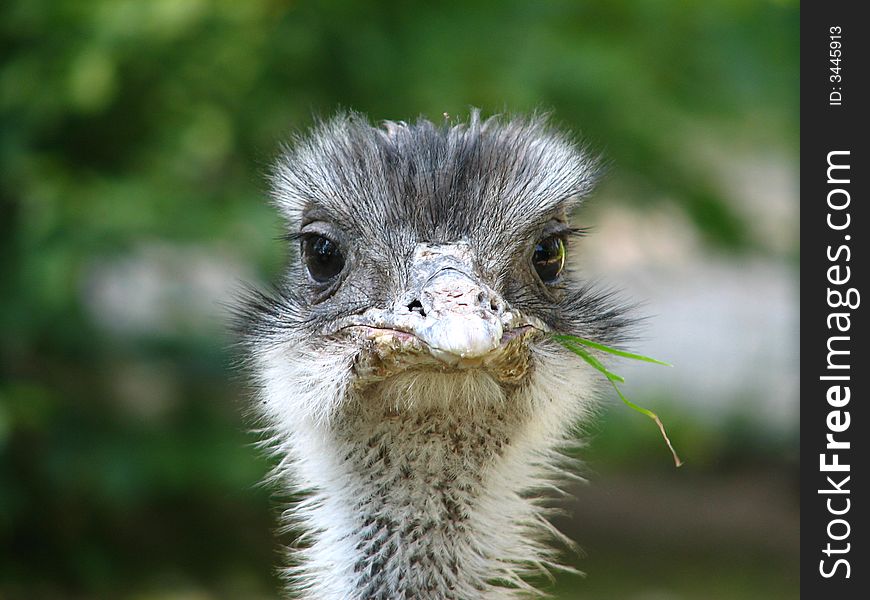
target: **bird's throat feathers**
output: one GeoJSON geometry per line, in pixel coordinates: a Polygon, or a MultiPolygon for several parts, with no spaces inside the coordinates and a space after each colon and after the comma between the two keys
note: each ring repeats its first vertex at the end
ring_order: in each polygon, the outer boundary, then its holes
{"type": "Polygon", "coordinates": [[[535,492],[558,481],[562,462],[559,451],[569,437],[574,424],[591,405],[592,388],[577,389],[577,381],[592,380],[563,361],[558,348],[545,345],[533,349],[535,368],[521,385],[505,385],[482,371],[443,373],[411,369],[360,390],[346,383],[341,394],[319,379],[324,401],[333,404],[328,418],[316,411],[299,412],[299,406],[312,406],[313,398],[298,399],[314,390],[315,369],[271,369],[273,378],[297,373],[298,382],[267,380],[263,388],[272,423],[278,418],[275,441],[279,454],[290,457],[287,474],[293,490],[307,490],[308,497],[288,514],[312,533],[304,547],[298,550],[300,567],[290,574],[311,598],[511,598],[527,587],[522,578],[557,563],[553,550],[540,542],[555,532],[546,522],[535,492]],[[280,405],[296,407],[292,413],[280,410],[280,405]]]}

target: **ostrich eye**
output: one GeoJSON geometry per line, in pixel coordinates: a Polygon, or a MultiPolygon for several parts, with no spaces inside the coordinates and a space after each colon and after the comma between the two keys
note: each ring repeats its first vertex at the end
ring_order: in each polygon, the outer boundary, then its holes
{"type": "Polygon", "coordinates": [[[304,238],[301,245],[302,257],[310,275],[316,282],[323,283],[332,279],[340,273],[344,266],[344,258],[337,243],[323,236],[317,235],[312,235],[304,238]]]}
{"type": "Polygon", "coordinates": [[[543,238],[537,242],[533,253],[532,262],[537,274],[544,283],[551,283],[555,281],[562,271],[564,267],[566,256],[565,244],[563,239],[558,236],[552,235],[543,238]]]}

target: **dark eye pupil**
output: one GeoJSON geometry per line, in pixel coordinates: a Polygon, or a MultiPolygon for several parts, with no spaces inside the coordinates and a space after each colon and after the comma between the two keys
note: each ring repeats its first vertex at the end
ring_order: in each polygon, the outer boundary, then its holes
{"type": "Polygon", "coordinates": [[[538,275],[545,283],[554,281],[559,275],[563,269],[565,261],[565,247],[564,242],[560,237],[554,236],[549,236],[538,241],[533,254],[532,261],[535,269],[538,275]]]}
{"type": "Polygon", "coordinates": [[[337,243],[323,236],[311,236],[305,238],[302,243],[302,249],[303,259],[311,276],[315,281],[324,282],[338,275],[344,267],[344,258],[337,243]]]}

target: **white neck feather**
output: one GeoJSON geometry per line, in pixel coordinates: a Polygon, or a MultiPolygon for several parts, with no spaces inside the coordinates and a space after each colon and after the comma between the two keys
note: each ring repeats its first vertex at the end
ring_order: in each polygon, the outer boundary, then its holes
{"type": "Polygon", "coordinates": [[[535,592],[523,578],[556,565],[556,553],[542,542],[558,534],[546,521],[539,494],[559,477],[560,449],[571,436],[574,425],[591,403],[591,378],[582,366],[566,366],[553,349],[536,348],[536,372],[522,387],[505,389],[484,373],[442,374],[409,371],[363,391],[345,391],[343,399],[318,399],[337,406],[329,417],[299,408],[317,402],[305,394],[323,393],[323,379],[317,386],[315,369],[295,369],[282,349],[272,351],[283,355],[264,371],[265,413],[276,429],[275,448],[288,459],[284,472],[294,491],[306,491],[308,496],[289,511],[291,522],[307,530],[297,554],[298,565],[288,571],[294,588],[302,590],[304,598],[323,600],[521,598],[535,592]],[[275,394],[293,388],[293,400],[275,394]]]}

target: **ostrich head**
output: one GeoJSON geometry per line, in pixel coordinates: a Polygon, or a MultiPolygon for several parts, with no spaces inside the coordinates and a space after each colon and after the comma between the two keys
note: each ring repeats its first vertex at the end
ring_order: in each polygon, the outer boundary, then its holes
{"type": "Polygon", "coordinates": [[[541,498],[561,474],[560,451],[593,405],[597,382],[594,371],[551,340],[550,333],[570,333],[612,344],[624,323],[619,311],[573,276],[566,259],[573,254],[570,213],[593,186],[597,162],[541,118],[481,120],[475,111],[467,123],[388,123],[376,128],[360,115],[341,115],[295,141],[278,161],[272,180],[273,199],[287,221],[287,236],[299,250],[272,294],[258,294],[247,306],[247,340],[258,390],[257,408],[271,447],[281,458],[275,479],[299,495],[286,514],[290,524],[305,530],[287,570],[290,588],[311,599],[513,598],[535,593],[525,577],[558,564],[546,538],[559,534],[545,521],[541,498]]]}

